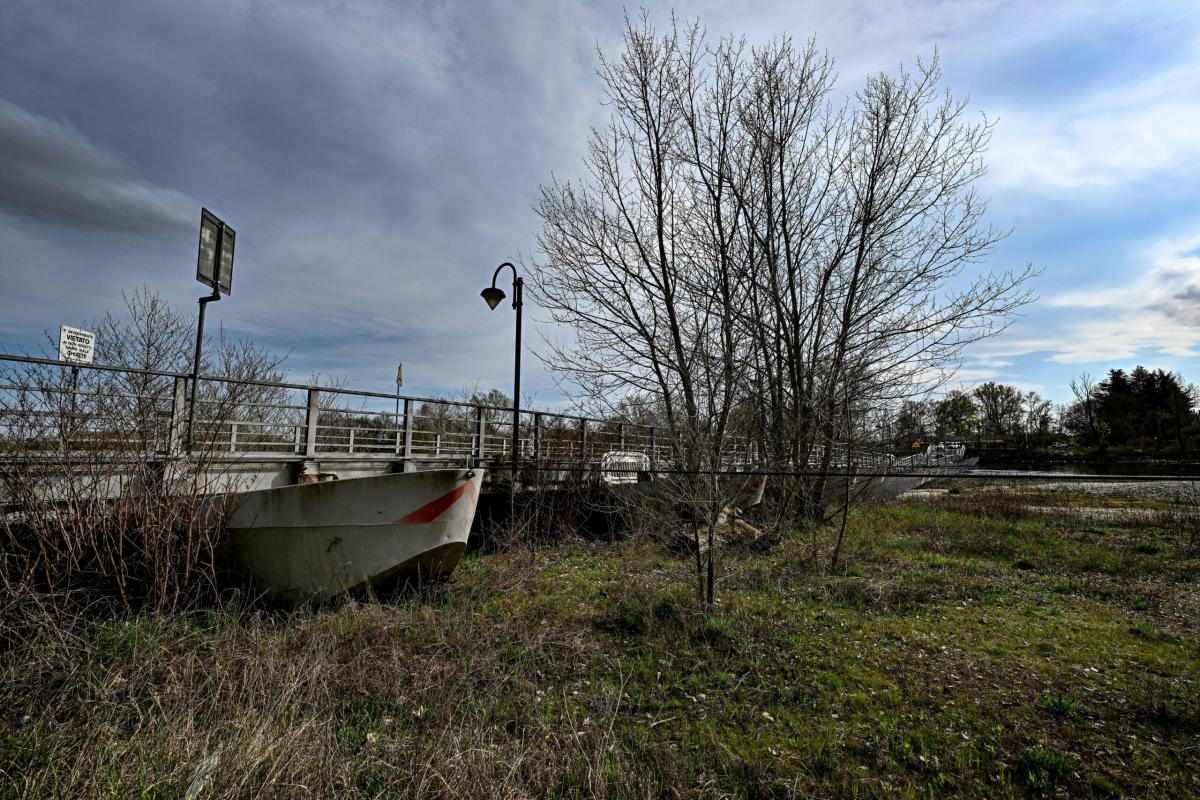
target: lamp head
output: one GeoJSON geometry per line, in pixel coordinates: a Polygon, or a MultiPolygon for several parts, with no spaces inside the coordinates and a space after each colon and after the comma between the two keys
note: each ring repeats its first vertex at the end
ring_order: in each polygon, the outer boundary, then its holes
{"type": "Polygon", "coordinates": [[[493,286],[482,290],[481,296],[493,311],[501,301],[505,299],[506,294],[500,289],[493,286]]]}

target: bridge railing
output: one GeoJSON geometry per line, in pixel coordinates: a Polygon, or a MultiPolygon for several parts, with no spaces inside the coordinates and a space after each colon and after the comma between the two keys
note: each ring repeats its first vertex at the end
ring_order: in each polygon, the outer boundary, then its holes
{"type": "MultiPolygon", "coordinates": [[[[199,377],[194,418],[189,432],[189,374],[106,365],[79,365],[43,358],[0,354],[0,451],[27,455],[75,452],[177,456],[200,452],[209,458],[267,461],[285,459],[386,459],[415,464],[512,462],[512,409],[465,401],[209,375],[199,377]]],[[[669,440],[652,426],[552,412],[522,409],[518,459],[525,464],[587,465],[598,470],[605,454],[640,453],[654,466],[673,461],[669,440]]],[[[907,459],[834,447],[830,457],[831,468],[882,471],[932,462],[949,455],[924,453],[907,459]]],[[[761,463],[754,440],[732,437],[723,457],[722,469],[744,469],[761,463]]],[[[825,451],[816,449],[807,468],[821,465],[825,451]]]]}
{"type": "MultiPolygon", "coordinates": [[[[194,416],[189,430],[190,375],[184,373],[106,365],[77,365],[52,359],[0,354],[0,449],[11,456],[78,452],[175,456],[200,451],[210,457],[254,459],[378,458],[420,462],[504,462],[512,460],[512,409],[464,401],[206,375],[199,377],[194,416]]],[[[646,454],[653,463],[669,460],[669,446],[654,427],[547,411],[521,410],[520,459],[528,462],[597,463],[605,453],[629,451],[646,454]]]]}

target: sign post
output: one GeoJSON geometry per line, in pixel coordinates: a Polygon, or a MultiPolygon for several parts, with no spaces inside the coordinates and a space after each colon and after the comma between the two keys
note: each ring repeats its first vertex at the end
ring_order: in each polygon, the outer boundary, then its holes
{"type": "Polygon", "coordinates": [[[71,404],[71,419],[75,416],[78,386],[79,364],[92,364],[94,360],[96,333],[64,325],[60,325],[59,344],[59,360],[72,363],[71,404]]]}
{"type": "Polygon", "coordinates": [[[192,372],[187,431],[187,450],[191,451],[192,445],[206,308],[208,303],[218,301],[222,293],[229,295],[231,291],[234,250],[236,232],[206,208],[202,208],[200,227],[200,235],[196,277],[198,281],[212,288],[212,295],[199,298],[199,310],[198,325],[192,372]]]}

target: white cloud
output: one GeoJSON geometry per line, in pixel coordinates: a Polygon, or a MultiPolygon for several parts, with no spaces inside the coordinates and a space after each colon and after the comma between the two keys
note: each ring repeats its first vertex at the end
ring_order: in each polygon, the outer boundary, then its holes
{"type": "Polygon", "coordinates": [[[1039,332],[1032,336],[1005,336],[981,346],[975,354],[982,360],[1025,355],[1041,352],[1048,353],[1047,360],[1054,363],[1073,364],[1126,361],[1151,353],[1176,359],[1200,358],[1200,232],[1156,241],[1137,260],[1132,279],[1122,283],[1065,292],[1045,298],[1042,304],[1054,309],[1052,316],[1039,315],[1039,332]]]}
{"type": "Polygon", "coordinates": [[[993,181],[1001,187],[1053,191],[1115,188],[1171,170],[1173,178],[1196,174],[1200,158],[1200,55],[1190,51],[1182,61],[1148,77],[1097,91],[1058,107],[1039,105],[992,109],[998,123],[989,158],[993,181]]]}

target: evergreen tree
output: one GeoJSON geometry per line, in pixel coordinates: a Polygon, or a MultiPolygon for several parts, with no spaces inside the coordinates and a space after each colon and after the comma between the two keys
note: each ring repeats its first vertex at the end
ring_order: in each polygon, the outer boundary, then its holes
{"type": "Polygon", "coordinates": [[[1115,444],[1127,444],[1133,442],[1152,443],[1162,446],[1172,438],[1181,450],[1186,450],[1186,431],[1193,421],[1196,402],[1194,388],[1185,384],[1179,375],[1159,369],[1153,371],[1140,365],[1127,375],[1120,369],[1110,370],[1107,379],[1098,385],[1096,393],[1100,418],[1110,432],[1111,441],[1115,444]]]}

